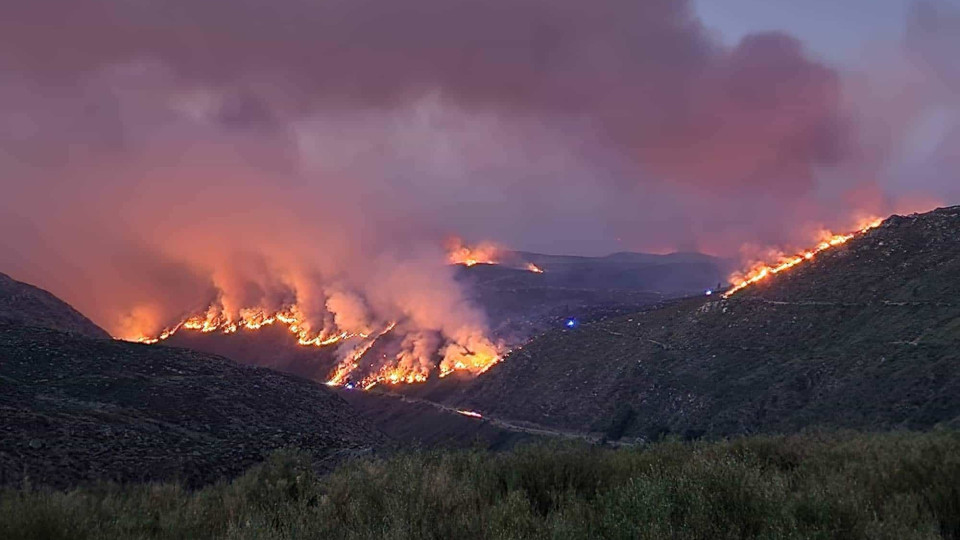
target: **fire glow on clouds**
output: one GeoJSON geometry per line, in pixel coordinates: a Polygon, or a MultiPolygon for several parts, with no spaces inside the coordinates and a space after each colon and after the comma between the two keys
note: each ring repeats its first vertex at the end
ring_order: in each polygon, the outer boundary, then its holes
{"type": "Polygon", "coordinates": [[[0,20],[0,168],[4,183],[0,206],[0,270],[50,289],[122,339],[153,339],[180,328],[221,331],[283,323],[303,345],[338,346],[340,362],[330,381],[396,382],[421,380],[433,373],[482,372],[498,360],[503,348],[490,340],[483,314],[466,301],[442,243],[451,234],[539,251],[595,253],[622,250],[696,249],[725,256],[741,254],[741,246],[804,245],[821,226],[845,231],[850,215],[915,209],[959,198],[960,119],[936,112],[959,109],[960,74],[949,54],[960,33],[953,15],[928,6],[911,15],[905,40],[860,73],[840,72],[807,56],[802,44],[782,32],[751,35],[732,48],[715,42],[685,1],[453,0],[346,2],[38,0],[13,3],[0,20]],[[399,350],[381,365],[357,361],[383,334],[395,337],[399,350]]]}

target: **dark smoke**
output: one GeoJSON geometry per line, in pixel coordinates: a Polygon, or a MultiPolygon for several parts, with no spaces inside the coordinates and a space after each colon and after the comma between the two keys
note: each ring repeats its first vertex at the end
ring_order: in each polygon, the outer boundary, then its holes
{"type": "Polygon", "coordinates": [[[467,343],[483,332],[483,316],[466,304],[443,264],[442,240],[452,234],[531,250],[592,253],[628,249],[701,251],[735,255],[743,243],[776,244],[801,241],[818,226],[848,227],[860,213],[897,210],[906,194],[911,204],[957,197],[958,120],[925,120],[935,108],[957,111],[957,75],[946,48],[956,43],[956,24],[935,5],[917,10],[904,47],[895,47],[897,63],[851,75],[811,59],[797,40],[781,33],[756,34],[729,49],[710,37],[684,0],[569,0],[257,1],[251,0],[35,0],[6,6],[0,21],[0,171],[3,175],[1,269],[51,288],[118,335],[156,329],[218,301],[227,309],[298,302],[319,327],[338,323],[371,329],[396,317],[414,320],[406,354],[409,363],[440,335],[467,343]],[[910,91],[887,95],[874,82],[884,77],[909,82],[910,91]],[[898,161],[904,147],[917,148],[922,164],[898,161]]]}

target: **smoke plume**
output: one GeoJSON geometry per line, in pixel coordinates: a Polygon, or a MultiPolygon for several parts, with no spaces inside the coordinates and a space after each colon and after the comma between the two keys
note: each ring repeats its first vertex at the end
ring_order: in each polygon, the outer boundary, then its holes
{"type": "Polygon", "coordinates": [[[727,48],[706,31],[686,1],[418,0],[403,2],[204,0],[36,0],[8,6],[0,22],[0,171],[3,175],[1,262],[3,270],[53,290],[119,337],[153,335],[201,312],[236,318],[252,309],[294,311],[310,336],[373,335],[395,322],[403,333],[398,359],[417,374],[438,353],[445,371],[497,352],[485,335],[484,315],[468,304],[446,265],[445,240],[452,235],[523,249],[557,252],[696,249],[720,255],[736,254],[743,243],[788,244],[823,226],[844,227],[864,213],[960,198],[956,180],[958,145],[958,74],[949,52],[956,49],[957,19],[932,3],[917,7],[892,61],[851,73],[810,58],[799,41],[782,33],[754,34],[727,48]],[[877,84],[886,77],[898,87],[877,84]]]}

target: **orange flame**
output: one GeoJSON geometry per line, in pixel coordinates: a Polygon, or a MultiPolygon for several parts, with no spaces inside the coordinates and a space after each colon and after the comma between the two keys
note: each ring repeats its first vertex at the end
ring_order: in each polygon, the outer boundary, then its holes
{"type": "MultiPolygon", "coordinates": [[[[242,309],[237,317],[232,318],[223,312],[219,306],[214,305],[201,315],[193,315],[153,336],[141,336],[132,341],[147,344],[155,344],[170,338],[179,331],[186,330],[204,333],[214,333],[233,334],[241,329],[254,330],[276,324],[284,325],[297,339],[297,343],[302,346],[324,347],[346,342],[351,339],[360,339],[359,343],[338,363],[325,383],[331,386],[344,386],[361,366],[361,360],[380,339],[389,333],[399,324],[395,321],[387,324],[378,332],[370,333],[323,330],[313,335],[300,310],[296,305],[273,312],[258,308],[242,309]]],[[[502,345],[495,345],[481,335],[467,335],[459,337],[472,348],[451,341],[444,349],[444,357],[439,367],[439,376],[444,377],[456,371],[462,371],[477,375],[482,374],[501,359],[500,352],[502,345]]],[[[382,366],[379,370],[362,378],[359,383],[360,388],[368,389],[379,384],[413,384],[427,381],[432,370],[431,366],[409,365],[401,364],[399,354],[395,363],[382,366]]]]}
{"type": "Polygon", "coordinates": [[[453,237],[448,242],[448,254],[447,259],[450,264],[458,264],[470,267],[479,264],[498,264],[501,252],[501,248],[493,243],[485,242],[472,246],[467,246],[461,238],[453,237]]]}
{"type": "Polygon", "coordinates": [[[155,336],[140,336],[131,340],[139,343],[154,344],[168,339],[181,330],[191,330],[206,333],[220,332],[224,334],[232,334],[243,328],[250,330],[255,330],[278,323],[286,326],[298,339],[298,344],[322,347],[334,344],[351,337],[368,337],[364,334],[343,332],[336,334],[329,334],[323,331],[315,335],[311,334],[298,308],[294,306],[272,312],[259,308],[241,309],[236,319],[222,312],[217,306],[211,306],[205,314],[191,316],[171,327],[165,329],[155,336]]]}
{"type": "Polygon", "coordinates": [[[533,263],[527,263],[526,268],[528,271],[536,273],[544,273],[544,270],[535,264],[533,263]]]}
{"type": "Polygon", "coordinates": [[[765,280],[771,276],[788,270],[805,262],[813,259],[822,252],[843,244],[856,237],[882,224],[882,218],[871,218],[862,222],[856,231],[846,234],[837,234],[827,231],[823,232],[820,243],[812,248],[790,256],[779,254],[777,262],[770,263],[759,261],[753,264],[748,270],[731,275],[730,282],[733,287],[724,294],[723,298],[728,298],[734,294],[758,282],[765,280]]]}
{"type": "Polygon", "coordinates": [[[391,322],[380,332],[371,338],[367,338],[357,347],[343,360],[338,365],[329,379],[326,384],[332,386],[343,386],[350,374],[358,368],[360,359],[373,347],[377,340],[391,331],[396,327],[397,322],[391,322]]]}
{"type": "Polygon", "coordinates": [[[456,412],[462,415],[475,418],[483,418],[482,414],[473,411],[465,410],[459,410],[459,408],[456,412]]]}
{"type": "Polygon", "coordinates": [[[392,385],[421,383],[427,381],[429,374],[421,370],[415,370],[408,368],[398,366],[396,367],[384,367],[377,373],[368,376],[361,381],[359,386],[366,390],[368,390],[379,384],[388,384],[392,385]]]}

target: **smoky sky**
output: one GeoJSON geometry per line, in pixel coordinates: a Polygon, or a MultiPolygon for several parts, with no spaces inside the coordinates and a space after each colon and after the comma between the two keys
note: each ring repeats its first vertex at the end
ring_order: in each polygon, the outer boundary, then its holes
{"type": "MultiPolygon", "coordinates": [[[[0,172],[3,176],[1,271],[49,287],[116,333],[131,316],[166,322],[230,290],[232,301],[245,303],[309,296],[312,282],[326,302],[345,291],[361,299],[368,318],[412,304],[459,306],[454,286],[442,302],[432,293],[411,298],[403,283],[429,290],[423,276],[447,283],[441,248],[450,234],[528,250],[596,254],[620,250],[696,250],[735,257],[744,244],[777,245],[799,242],[818,226],[844,228],[861,215],[957,200],[957,77],[948,52],[956,37],[956,17],[933,2],[919,5],[904,23],[908,35],[854,74],[811,57],[804,43],[783,32],[754,33],[730,47],[715,40],[685,1],[459,0],[364,1],[250,0],[36,0],[7,6],[0,21],[0,172]]],[[[417,311],[427,328],[442,326],[432,315],[417,311]]],[[[471,326],[483,326],[476,313],[457,316],[471,326]]]]}

